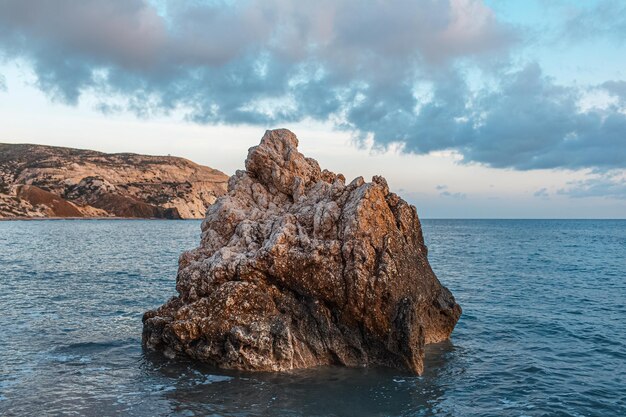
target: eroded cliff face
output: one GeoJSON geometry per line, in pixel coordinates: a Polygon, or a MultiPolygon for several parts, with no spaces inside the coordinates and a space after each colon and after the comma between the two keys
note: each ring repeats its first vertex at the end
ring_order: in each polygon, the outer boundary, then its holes
{"type": "Polygon", "coordinates": [[[203,218],[207,207],[226,192],[227,176],[217,170],[196,164],[183,158],[129,154],[107,154],[93,151],[35,145],[20,145],[0,144],[0,218],[25,217],[127,217],[150,218],[203,218]]]}
{"type": "Polygon", "coordinates": [[[203,223],[201,244],[197,249],[184,253],[180,258],[176,287],[178,295],[159,308],[144,314],[143,344],[149,349],[164,351],[168,355],[183,354],[224,368],[250,370],[277,371],[331,364],[350,366],[381,365],[407,369],[418,374],[423,371],[424,344],[443,341],[449,337],[461,313],[461,309],[448,289],[441,285],[429,265],[420,223],[415,208],[390,191],[384,178],[376,176],[368,184],[360,176],[347,185],[343,176],[321,169],[316,161],[297,152],[297,137],[287,129],[267,131],[260,145],[249,150],[245,171],[239,171],[229,179],[228,193],[210,207],[203,223]]]}

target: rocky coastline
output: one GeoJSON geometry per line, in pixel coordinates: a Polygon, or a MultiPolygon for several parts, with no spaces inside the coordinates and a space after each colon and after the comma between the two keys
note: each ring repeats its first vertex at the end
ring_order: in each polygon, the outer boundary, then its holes
{"type": "Polygon", "coordinates": [[[207,207],[226,192],[227,176],[219,171],[178,157],[129,154],[108,154],[95,151],[27,144],[0,144],[0,219],[85,218],[141,218],[184,219],[203,218],[207,207]]]}

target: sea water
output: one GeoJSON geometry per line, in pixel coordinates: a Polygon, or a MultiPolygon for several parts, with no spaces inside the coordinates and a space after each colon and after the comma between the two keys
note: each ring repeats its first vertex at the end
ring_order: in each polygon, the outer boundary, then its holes
{"type": "Polygon", "coordinates": [[[200,222],[194,221],[69,220],[0,222],[0,415],[177,416],[205,415],[434,416],[626,416],[626,221],[490,220],[424,220],[423,226],[431,264],[443,284],[449,287],[464,311],[450,341],[427,347],[424,376],[417,377],[398,370],[381,368],[351,369],[328,367],[285,373],[253,373],[221,371],[184,359],[172,360],[141,350],[141,315],[174,295],[178,254],[193,247],[199,242],[200,222]]]}

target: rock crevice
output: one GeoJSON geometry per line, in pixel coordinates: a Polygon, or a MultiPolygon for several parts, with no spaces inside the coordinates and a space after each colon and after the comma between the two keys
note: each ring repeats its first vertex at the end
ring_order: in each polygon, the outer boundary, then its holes
{"type": "Polygon", "coordinates": [[[228,181],[228,193],[209,207],[203,224],[200,247],[181,255],[176,287],[179,294],[159,308],[144,314],[143,344],[149,349],[162,350],[169,355],[183,354],[224,368],[275,371],[331,364],[350,366],[381,365],[407,369],[416,373],[422,373],[424,344],[447,340],[462,312],[450,292],[440,284],[428,263],[421,227],[415,208],[390,191],[384,178],[375,176],[369,184],[360,177],[346,185],[343,175],[320,169],[319,164],[297,151],[298,140],[291,131],[280,129],[266,132],[259,145],[249,150],[245,171],[238,171],[228,181]]]}

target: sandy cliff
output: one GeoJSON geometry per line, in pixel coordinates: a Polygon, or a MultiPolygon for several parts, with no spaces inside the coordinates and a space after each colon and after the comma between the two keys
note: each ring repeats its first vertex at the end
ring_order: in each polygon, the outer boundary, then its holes
{"type": "Polygon", "coordinates": [[[109,154],[86,150],[25,144],[0,144],[0,218],[27,217],[127,217],[148,218],[202,218],[208,206],[225,193],[228,177],[220,171],[178,157],[129,154],[109,154]]]}

